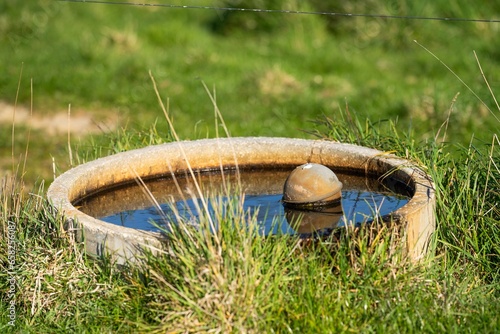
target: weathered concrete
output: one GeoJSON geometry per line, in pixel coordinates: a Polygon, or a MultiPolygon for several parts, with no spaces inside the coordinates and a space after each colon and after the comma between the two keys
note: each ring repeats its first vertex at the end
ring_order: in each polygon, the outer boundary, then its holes
{"type": "Polygon", "coordinates": [[[435,228],[435,190],[431,178],[409,161],[369,148],[328,141],[281,138],[250,137],[246,138],[227,138],[177,142],[149,147],[121,153],[86,163],[68,171],[56,179],[49,188],[47,195],[52,204],[67,217],[68,223],[79,231],[78,236],[85,236],[86,252],[99,255],[108,252],[116,256],[119,262],[133,258],[140,247],[160,247],[161,235],[107,223],[86,215],[73,206],[73,202],[100,189],[121,183],[131,182],[138,177],[147,178],[173,173],[184,173],[189,167],[195,170],[220,170],[221,165],[226,168],[236,167],[297,166],[309,162],[323,164],[336,170],[361,173],[403,185],[414,191],[413,197],[406,205],[392,213],[392,217],[406,230],[406,246],[409,256],[414,259],[420,259],[425,253],[430,236],[435,228]]]}

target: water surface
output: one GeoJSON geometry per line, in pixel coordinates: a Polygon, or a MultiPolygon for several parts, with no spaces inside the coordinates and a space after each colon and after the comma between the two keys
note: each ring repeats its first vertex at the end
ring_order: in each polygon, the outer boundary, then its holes
{"type": "Polygon", "coordinates": [[[240,186],[244,191],[243,211],[248,215],[256,215],[258,227],[264,234],[295,233],[309,233],[321,229],[329,229],[350,224],[360,224],[375,217],[389,214],[407,203],[408,197],[396,193],[394,189],[372,178],[336,173],[343,185],[341,204],[317,212],[307,213],[291,212],[283,207],[281,200],[284,182],[292,169],[278,170],[247,170],[237,173],[233,170],[224,173],[200,172],[195,175],[206,204],[205,209],[191,175],[176,176],[175,181],[170,176],[145,181],[146,188],[136,183],[117,187],[99,192],[74,203],[83,212],[101,220],[117,225],[149,231],[158,231],[158,225],[164,226],[165,221],[175,222],[179,219],[197,224],[200,214],[210,214],[216,222],[217,212],[224,214],[231,203],[235,205],[241,199],[237,190],[240,186]]]}

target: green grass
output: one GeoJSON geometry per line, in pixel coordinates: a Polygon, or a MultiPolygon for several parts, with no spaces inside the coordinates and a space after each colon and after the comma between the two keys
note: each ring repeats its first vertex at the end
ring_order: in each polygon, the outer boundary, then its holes
{"type": "MultiPolygon", "coordinates": [[[[213,136],[210,105],[200,80],[217,89],[219,104],[235,135],[298,136],[306,121],[323,114],[330,114],[348,101],[352,109],[373,119],[398,118],[405,124],[411,123],[421,131],[431,135],[446,117],[449,104],[457,92],[461,93],[455,106],[453,140],[461,139],[464,133],[474,132],[482,138],[482,133],[493,131],[488,113],[451,73],[413,41],[417,40],[446,62],[483,99],[489,102],[490,96],[485,88],[472,52],[476,51],[494,88],[498,86],[498,52],[492,42],[495,36],[495,24],[455,22],[393,20],[277,14],[219,13],[208,10],[156,9],[127,6],[65,3],[46,0],[19,3],[9,0],[1,5],[1,41],[5,46],[0,53],[2,68],[0,79],[0,98],[14,103],[21,63],[24,67],[19,101],[28,105],[30,98],[29,79],[33,77],[37,111],[43,113],[66,110],[68,104],[88,110],[112,110],[126,121],[146,127],[158,117],[159,111],[148,74],[150,69],[159,82],[162,95],[170,97],[172,110],[182,138],[213,136]]],[[[454,7],[445,2],[427,6],[403,5],[399,8],[377,4],[337,6],[295,1],[290,2],[274,1],[272,7],[345,12],[465,17],[490,17],[500,12],[496,5],[454,7]]],[[[255,1],[247,6],[265,6],[264,2],[255,1]]]]}
{"type": "MultiPolygon", "coordinates": [[[[375,123],[354,118],[347,112],[341,112],[336,121],[330,119],[318,120],[312,131],[318,137],[371,146],[409,158],[424,166],[435,181],[438,192],[437,213],[438,226],[428,256],[421,263],[411,263],[405,259],[398,231],[384,226],[348,231],[339,237],[309,244],[289,237],[264,238],[245,226],[252,219],[243,211],[240,201],[231,201],[215,215],[220,227],[216,234],[206,233],[210,225],[209,219],[201,219],[201,229],[179,228],[172,231],[163,256],[144,255],[142,263],[118,268],[106,258],[94,260],[83,253],[83,246],[63,230],[63,218],[57,215],[43,197],[43,189],[24,192],[22,180],[4,179],[0,191],[2,210],[2,249],[7,249],[7,221],[16,225],[16,330],[31,332],[205,332],[212,331],[235,332],[326,332],[494,332],[500,323],[498,312],[500,305],[500,251],[499,168],[499,140],[495,136],[491,146],[458,148],[460,159],[446,153],[448,144],[440,144],[433,140],[417,141],[411,133],[399,131],[393,122],[375,123]]],[[[123,132],[117,134],[112,144],[117,151],[170,140],[158,135],[154,124],[148,133],[123,132]]],[[[81,160],[91,159],[102,153],[96,147],[94,151],[77,152],[81,160]]],[[[0,319],[7,324],[7,297],[2,299],[0,319]]],[[[7,271],[2,270],[2,290],[8,290],[7,271]]],[[[1,265],[6,267],[6,254],[2,253],[1,265]]]]}
{"type": "MultiPolygon", "coordinates": [[[[475,50],[494,93],[498,91],[498,49],[495,45],[496,24],[239,13],[64,3],[46,0],[20,2],[11,0],[0,3],[0,99],[9,103],[16,103],[29,107],[34,100],[34,114],[50,116],[71,106],[97,117],[109,112],[118,118],[119,128],[110,132],[71,140],[74,165],[113,153],[173,140],[162,114],[148,72],[153,73],[163,98],[170,98],[170,112],[182,140],[215,136],[213,106],[203,84],[216,91],[216,98],[232,136],[255,135],[323,138],[373,147],[418,162],[434,179],[437,191],[437,228],[428,257],[421,263],[410,263],[404,258],[396,231],[386,228],[351,231],[338,239],[305,245],[292,238],[262,238],[241,227],[245,218],[237,201],[225,215],[220,214],[221,228],[214,236],[193,230],[172,232],[169,256],[156,257],[146,254],[142,264],[116,268],[108,258],[91,259],[63,228],[64,220],[46,203],[44,188],[51,181],[54,156],[56,175],[69,168],[67,135],[48,136],[43,130],[29,131],[29,125],[18,125],[12,139],[12,124],[0,124],[0,321],[0,331],[44,333],[89,332],[392,332],[498,332],[500,302],[500,142],[498,137],[499,113],[472,54],[475,50]],[[15,304],[15,328],[8,326],[10,277],[8,272],[9,222],[16,227],[15,304]],[[434,57],[415,43],[415,39],[441,59],[484,101],[484,105],[434,57]]],[[[461,5],[449,2],[384,4],[368,1],[332,5],[319,1],[275,1],[237,2],[238,5],[345,12],[454,17],[495,17],[500,11],[495,3],[461,5]]],[[[237,4],[232,1],[213,1],[219,5],[237,4]]]]}
{"type": "MultiPolygon", "coordinates": [[[[308,122],[324,115],[332,115],[348,104],[352,113],[374,120],[398,119],[398,127],[411,127],[422,137],[432,137],[446,118],[454,97],[460,92],[452,109],[448,140],[467,146],[471,133],[479,140],[488,141],[493,133],[498,133],[498,123],[481,102],[448,70],[413,40],[418,41],[446,63],[489,107],[494,104],[481,76],[473,52],[477,54],[493,90],[498,91],[499,77],[498,51],[493,42],[496,24],[431,21],[229,12],[219,13],[209,10],[193,10],[73,3],[44,0],[22,2],[7,0],[0,5],[0,63],[0,100],[29,107],[33,98],[34,115],[49,117],[57,112],[66,112],[69,105],[95,119],[111,116],[118,127],[148,132],[150,124],[162,118],[148,72],[153,71],[163,98],[170,98],[170,109],[182,139],[215,137],[211,104],[202,83],[216,90],[218,103],[234,136],[273,136],[308,137],[302,130],[309,128],[308,122]]],[[[493,17],[500,11],[495,4],[455,6],[446,2],[424,5],[402,4],[398,7],[371,2],[329,5],[316,1],[244,2],[247,7],[266,6],[291,9],[445,17],[493,17]]],[[[32,146],[32,152],[45,152],[36,171],[28,177],[34,181],[36,175],[50,179],[53,157],[62,170],[69,167],[63,145],[56,145],[64,137],[53,139],[42,135],[32,146]]],[[[0,155],[10,155],[10,123],[2,123],[0,127],[0,155]]],[[[240,2],[215,1],[214,5],[244,5],[240,2]]],[[[1,159],[0,164],[6,170],[12,163],[1,159]]]]}

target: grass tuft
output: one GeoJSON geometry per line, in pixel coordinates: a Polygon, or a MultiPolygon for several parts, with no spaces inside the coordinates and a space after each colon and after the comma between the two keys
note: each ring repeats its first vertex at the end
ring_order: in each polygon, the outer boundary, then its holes
{"type": "MultiPolygon", "coordinates": [[[[75,331],[104,332],[150,331],[155,332],[243,332],[290,331],[294,332],[353,331],[473,331],[484,332],[498,325],[497,309],[500,304],[499,259],[499,192],[499,142],[496,136],[488,147],[467,146],[451,155],[451,144],[429,140],[418,142],[391,122],[362,122],[354,115],[342,111],[337,117],[318,120],[312,133],[322,138],[366,145],[412,159],[422,164],[434,179],[438,191],[437,214],[438,224],[431,254],[423,262],[411,263],[405,259],[400,241],[402,237],[398,229],[380,225],[376,228],[348,229],[343,234],[321,241],[308,243],[292,237],[264,237],[250,227],[257,217],[244,212],[240,197],[234,196],[228,201],[222,201],[220,195],[210,196],[211,217],[201,213],[198,225],[184,223],[170,226],[169,239],[161,255],[144,254],[141,263],[118,268],[106,258],[90,259],[64,228],[64,219],[56,214],[43,197],[43,187],[22,192],[22,179],[4,178],[0,187],[2,236],[0,247],[6,250],[8,221],[14,221],[16,228],[16,331],[57,332],[75,331]]],[[[129,133],[122,142],[124,148],[140,145],[145,138],[129,133]]],[[[2,253],[2,290],[8,289],[6,255],[2,253]]],[[[0,304],[2,324],[8,322],[7,304],[9,300],[4,296],[0,304]]],[[[147,138],[161,141],[155,136],[159,132],[154,124],[147,138]]],[[[239,189],[224,188],[227,197],[239,189]]],[[[6,325],[1,329],[14,330],[6,325]]]]}
{"type": "MultiPolygon", "coordinates": [[[[498,102],[494,95],[496,78],[487,79],[484,72],[496,73],[498,51],[490,41],[496,35],[495,25],[308,16],[270,15],[251,13],[173,10],[167,21],[164,12],[153,8],[64,4],[47,0],[24,2],[6,0],[0,4],[0,40],[6,46],[0,50],[2,102],[50,116],[69,105],[75,110],[110,110],[131,120],[118,131],[78,141],[70,135],[50,137],[42,130],[16,124],[15,112],[10,125],[0,124],[0,153],[7,157],[0,163],[0,333],[133,332],[494,332],[500,325],[500,141],[498,137],[498,102]],[[434,180],[437,192],[437,227],[429,256],[419,263],[408,262],[401,247],[401,231],[389,225],[347,230],[342,234],[313,243],[282,236],[264,238],[253,228],[256,217],[244,212],[237,189],[224,188],[230,202],[212,194],[209,203],[201,206],[198,226],[182,222],[166,231],[170,238],[160,257],[146,252],[139,263],[117,267],[108,257],[90,258],[65,227],[65,218],[57,214],[45,198],[44,183],[32,176],[50,170],[45,161],[48,151],[61,167],[60,156],[69,153],[69,166],[121,151],[187,138],[219,136],[219,126],[230,136],[219,105],[232,129],[231,135],[299,136],[310,118],[314,119],[304,135],[372,147],[417,162],[434,180]],[[175,102],[163,107],[159,91],[175,95],[175,102]],[[156,121],[158,99],[169,124],[156,121]],[[473,50],[476,63],[468,61],[462,50],[473,50]],[[215,130],[205,123],[214,108],[215,130]],[[331,110],[342,99],[349,101],[343,110],[331,110]],[[219,95],[209,89],[206,83],[217,82],[219,95]],[[413,41],[424,41],[426,46],[419,49],[413,41]],[[33,111],[35,94],[40,110],[33,111]],[[157,93],[150,95],[152,79],[157,93]]],[[[253,5],[292,9],[446,17],[486,17],[499,11],[497,4],[461,6],[439,1],[431,5],[346,2],[333,5],[314,0],[305,2],[276,0],[269,3],[258,0],[253,5]]],[[[256,7],[238,0],[237,6],[256,7]]],[[[217,3],[233,5],[237,2],[224,0],[217,3]]]]}

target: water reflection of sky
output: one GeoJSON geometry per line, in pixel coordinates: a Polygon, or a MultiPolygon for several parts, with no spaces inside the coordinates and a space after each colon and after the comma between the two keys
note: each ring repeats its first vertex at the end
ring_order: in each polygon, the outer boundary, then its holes
{"type": "MultiPolygon", "coordinates": [[[[176,202],[174,207],[170,204],[161,204],[161,212],[154,206],[143,209],[124,211],[104,217],[99,218],[105,221],[117,225],[151,231],[157,231],[156,223],[161,225],[165,218],[171,221],[176,221],[177,217],[194,222],[198,219],[198,208],[203,207],[200,200],[196,201],[190,200],[176,202]]],[[[342,191],[342,204],[343,214],[336,226],[344,226],[350,223],[361,223],[378,215],[385,215],[399,208],[408,202],[408,198],[372,192],[355,190],[342,191]]],[[[251,215],[256,214],[259,225],[259,230],[265,234],[294,233],[285,218],[285,212],[281,202],[282,194],[273,195],[245,195],[244,211],[251,215]]],[[[225,213],[228,203],[212,203],[208,202],[208,211],[212,218],[216,216],[215,211],[225,213]],[[217,210],[213,209],[216,205],[217,210]]]]}

